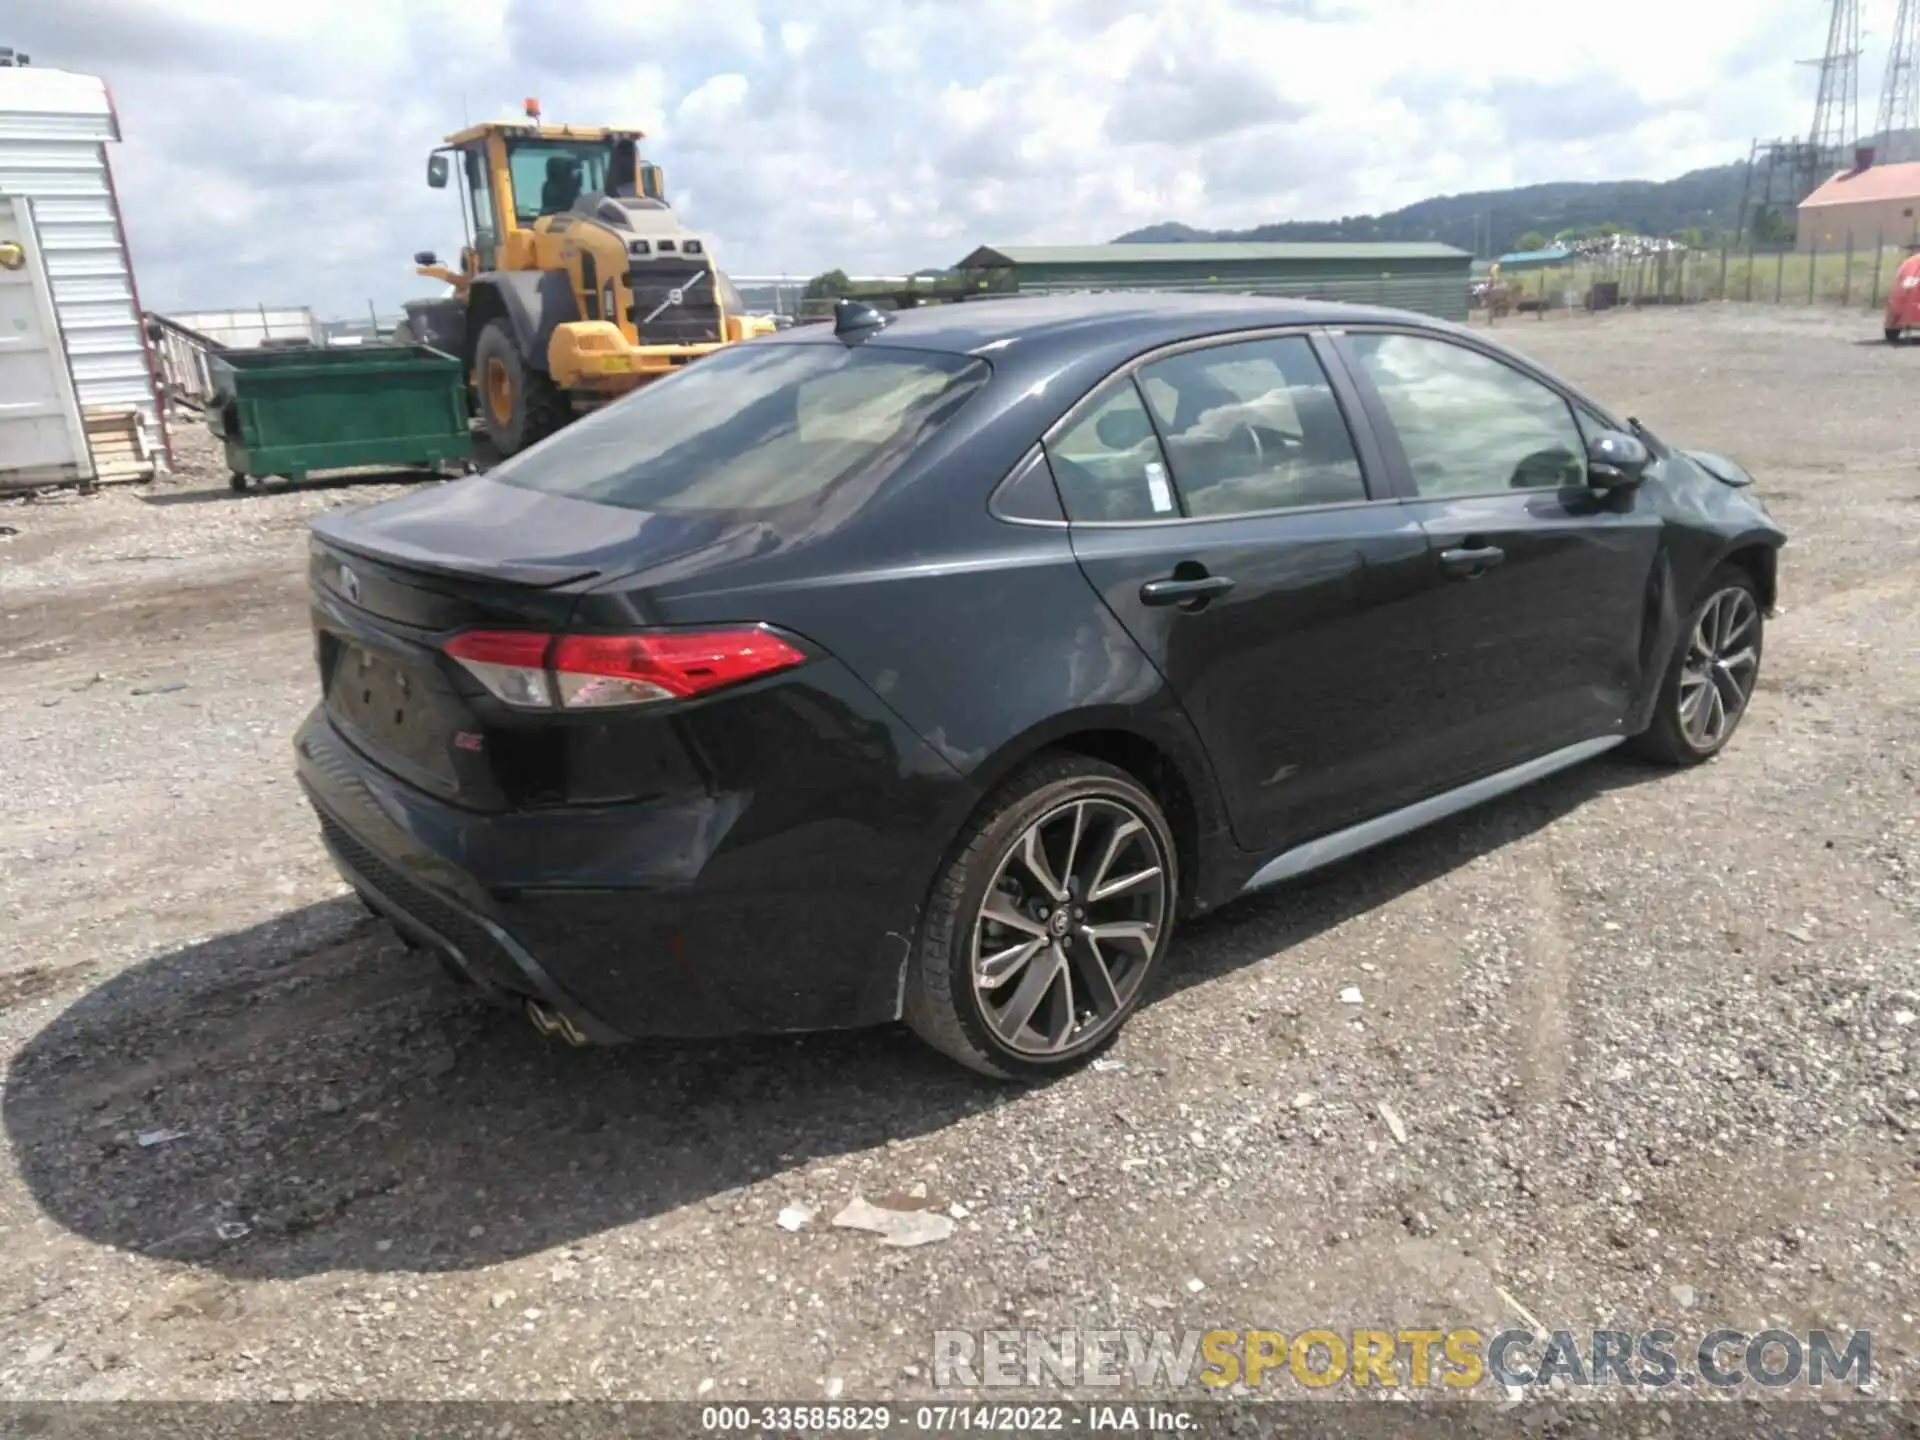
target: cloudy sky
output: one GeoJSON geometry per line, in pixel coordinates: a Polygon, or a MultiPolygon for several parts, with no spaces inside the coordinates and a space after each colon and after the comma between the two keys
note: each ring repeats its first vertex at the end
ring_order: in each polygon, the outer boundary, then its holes
{"type": "MultiPolygon", "coordinates": [[[[434,290],[410,273],[414,249],[458,250],[455,192],[424,187],[424,156],[443,134],[539,97],[549,120],[639,125],[676,203],[736,274],[891,273],[952,262],[979,243],[1095,242],[1159,219],[1216,227],[1381,211],[1432,195],[1565,179],[1659,178],[1744,156],[1750,137],[1806,128],[1813,72],[1792,62],[1822,50],[1825,25],[1818,0],[1611,0],[1601,7],[1489,0],[870,0],[23,0],[0,17],[0,37],[44,65],[103,74],[114,91],[126,138],[113,157],[145,303],[153,309],[300,303],[340,316],[434,290]]],[[[1866,0],[1863,124],[1870,125],[1893,0],[1866,0]]]]}

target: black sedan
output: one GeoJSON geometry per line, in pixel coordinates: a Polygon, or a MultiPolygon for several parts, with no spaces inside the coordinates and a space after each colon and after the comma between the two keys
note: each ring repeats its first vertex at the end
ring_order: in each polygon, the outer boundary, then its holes
{"type": "Polygon", "coordinates": [[[580,421],[489,473],[313,523],[310,577],[322,700],[297,737],[298,769],[337,867],[368,904],[479,987],[573,1042],[906,1023],[949,1056],[995,1076],[1043,1075],[1082,1060],[1115,1035],[1166,954],[1176,920],[1328,863],[1625,743],[1659,762],[1695,764],[1726,745],[1753,695],[1783,536],[1732,461],[1676,448],[1481,334],[1401,312],[1242,297],[1088,295],[978,302],[883,315],[844,302],[836,321],[733,346],[580,421]]]}

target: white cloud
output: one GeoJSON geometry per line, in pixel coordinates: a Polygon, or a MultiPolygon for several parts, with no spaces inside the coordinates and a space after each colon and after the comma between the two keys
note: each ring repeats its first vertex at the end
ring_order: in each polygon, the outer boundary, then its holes
{"type": "Polygon", "coordinates": [[[751,86],[748,77],[735,71],[710,77],[681,99],[675,111],[675,124],[690,129],[729,122],[747,99],[751,86]]]}
{"type": "MultiPolygon", "coordinates": [[[[978,243],[1093,242],[1162,219],[1215,228],[1383,211],[1434,194],[1560,179],[1658,178],[1743,156],[1750,137],[1803,130],[1811,110],[1809,73],[1792,65],[1824,41],[1818,7],[1779,0],[1734,9],[1616,0],[1603,12],[1493,0],[1466,9],[1436,0],[971,0],[407,0],[387,6],[340,0],[273,6],[249,0],[63,0],[12,19],[9,40],[45,63],[107,76],[128,136],[114,160],[145,299],[158,307],[299,302],[344,315],[424,292],[407,259],[416,248],[457,249],[461,232],[453,195],[424,187],[424,155],[444,134],[538,96],[549,119],[640,125],[678,203],[736,273],[891,272],[951,262],[978,243]]],[[[1879,56],[1863,61],[1863,126],[1871,125],[1879,56]]]]}

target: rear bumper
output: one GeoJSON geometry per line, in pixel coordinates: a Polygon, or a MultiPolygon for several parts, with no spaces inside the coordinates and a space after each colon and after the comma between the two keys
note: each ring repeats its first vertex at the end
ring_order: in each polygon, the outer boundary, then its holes
{"type": "Polygon", "coordinates": [[[856,1027],[897,1019],[900,974],[938,851],[929,848],[934,829],[910,792],[898,795],[899,830],[850,825],[844,818],[784,829],[756,826],[751,793],[724,791],[651,803],[494,816],[458,809],[403,783],[357,753],[317,708],[295,737],[298,778],[319,819],[322,837],[341,876],[402,930],[448,956],[488,994],[510,1002],[537,1000],[595,1042],[856,1027]]]}
{"type": "Polygon", "coordinates": [[[589,1040],[609,1044],[627,1037],[598,1019],[558,985],[520,941],[485,913],[484,891],[433,851],[422,836],[455,833],[460,827],[449,808],[404,792],[357,758],[317,709],[295,738],[299,780],[319,821],[322,840],[340,876],[402,932],[449,957],[481,991],[502,1004],[534,999],[566,1017],[589,1040]]]}

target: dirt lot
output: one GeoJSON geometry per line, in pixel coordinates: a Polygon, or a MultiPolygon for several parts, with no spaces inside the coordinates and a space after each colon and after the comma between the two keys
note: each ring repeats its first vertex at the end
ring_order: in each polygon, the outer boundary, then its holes
{"type": "Polygon", "coordinates": [[[1160,990],[1100,1069],[1025,1092],[985,1085],[897,1034],[577,1053],[470,1002],[344,895],[291,779],[289,737],[314,694],[302,596],[305,521],[321,509],[399,493],[389,485],[233,497],[196,436],[202,468],[154,489],[1,507],[0,688],[0,1022],[7,1160],[0,1174],[0,1397],[923,1397],[935,1328],[1504,1326],[1872,1329],[1876,1394],[1914,1394],[1920,1167],[1920,439],[1912,415],[1920,349],[1888,350],[1873,315],[1725,308],[1502,324],[1503,335],[1678,439],[1742,457],[1792,538],[1758,698],[1729,753],[1687,774],[1607,759],[1184,930],[1160,990]],[[950,1241],[905,1251],[826,1222],[845,1201],[920,1187],[964,1212],[950,1241]],[[797,1233],[775,1221],[794,1202],[821,1212],[797,1233]]]}

